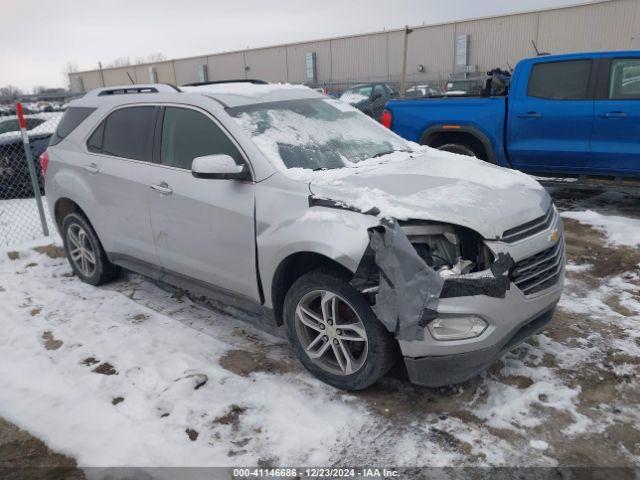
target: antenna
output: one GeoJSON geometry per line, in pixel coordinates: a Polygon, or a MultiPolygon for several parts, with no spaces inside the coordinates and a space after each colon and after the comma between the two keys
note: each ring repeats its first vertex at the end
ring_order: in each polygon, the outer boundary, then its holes
{"type": "Polygon", "coordinates": [[[540,52],[534,40],[531,40],[531,42],[536,52],[537,57],[538,56],[542,56],[549,55],[549,53],[547,52],[540,52]]]}
{"type": "Polygon", "coordinates": [[[540,52],[534,40],[532,38],[531,42],[533,46],[537,56],[540,56],[540,52]]]}
{"type": "Polygon", "coordinates": [[[134,80],[133,79],[129,73],[128,70],[126,73],[128,77],[131,82],[131,84],[135,84],[134,80]]]}

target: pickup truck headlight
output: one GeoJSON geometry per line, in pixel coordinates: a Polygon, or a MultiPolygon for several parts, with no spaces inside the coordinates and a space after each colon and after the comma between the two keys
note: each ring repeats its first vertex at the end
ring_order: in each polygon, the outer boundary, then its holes
{"type": "Polygon", "coordinates": [[[447,316],[439,317],[430,323],[428,326],[429,331],[435,340],[443,341],[448,340],[457,340],[473,338],[480,336],[488,326],[487,322],[478,316],[470,315],[462,315],[458,316],[447,316]]]}

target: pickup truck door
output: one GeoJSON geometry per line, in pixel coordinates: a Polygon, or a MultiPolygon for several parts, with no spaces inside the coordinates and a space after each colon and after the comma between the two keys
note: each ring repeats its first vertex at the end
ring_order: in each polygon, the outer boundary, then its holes
{"type": "Polygon", "coordinates": [[[516,88],[511,92],[507,138],[507,149],[512,165],[517,169],[542,172],[579,172],[589,163],[591,134],[593,126],[593,113],[594,107],[593,92],[595,85],[595,59],[586,58],[560,61],[537,61],[525,64],[516,88]]]}
{"type": "Polygon", "coordinates": [[[206,289],[214,288],[259,302],[255,257],[254,204],[255,188],[253,183],[231,180],[194,178],[191,171],[192,158],[212,154],[229,154],[239,163],[246,162],[236,143],[221,125],[210,115],[202,110],[185,106],[167,106],[161,110],[156,131],[154,150],[154,162],[151,167],[149,188],[151,224],[161,266],[166,273],[186,280],[206,289]]]}
{"type": "Polygon", "coordinates": [[[595,105],[594,126],[591,145],[592,153],[592,169],[601,173],[618,174],[640,173],[640,55],[631,52],[609,57],[605,53],[600,63],[595,105]]]}

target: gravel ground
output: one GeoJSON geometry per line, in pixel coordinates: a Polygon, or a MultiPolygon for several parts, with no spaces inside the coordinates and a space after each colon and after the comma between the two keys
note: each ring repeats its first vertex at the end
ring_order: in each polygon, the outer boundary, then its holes
{"type": "MultiPolygon", "coordinates": [[[[575,220],[565,219],[568,266],[565,294],[549,328],[514,350],[484,374],[460,386],[442,389],[427,389],[408,384],[399,370],[368,391],[346,395],[310,380],[292,355],[280,332],[265,327],[260,318],[234,314],[222,305],[202,305],[176,294],[170,294],[137,275],[129,275],[101,290],[106,294],[115,294],[201,333],[211,335],[227,345],[216,361],[227,376],[217,384],[218,389],[229,388],[237,378],[246,389],[257,382],[283,381],[309,393],[310,398],[325,394],[326,401],[350,407],[365,420],[350,427],[349,435],[337,438],[325,457],[295,457],[286,453],[269,455],[269,448],[251,447],[267,433],[275,426],[268,421],[248,437],[244,427],[254,403],[227,405],[225,413],[188,427],[183,441],[196,443],[198,437],[224,443],[228,464],[279,465],[286,462],[318,459],[329,465],[355,465],[508,466],[640,466],[640,327],[640,248],[611,245],[605,234],[575,220]]],[[[13,465],[74,467],[74,460],[51,452],[43,443],[1,420],[0,425],[0,467],[13,465]]],[[[594,210],[603,214],[640,218],[640,193],[608,193],[562,188],[551,191],[561,211],[594,210]]],[[[52,321],[53,314],[41,313],[50,323],[42,327],[41,347],[55,360],[66,351],[65,331],[52,321]]],[[[46,436],[17,409],[4,409],[0,400],[0,413],[41,437],[46,436]]],[[[74,454],[66,439],[46,434],[48,446],[74,454]]],[[[94,372],[109,375],[110,367],[117,374],[125,365],[98,364],[94,372]]],[[[31,316],[41,316],[36,299],[24,303],[31,316]]],[[[46,268],[37,261],[16,268],[17,275],[30,266],[35,271],[46,268]]],[[[148,315],[130,319],[137,329],[144,329],[148,315]]],[[[44,249],[38,255],[56,258],[59,251],[44,249]]],[[[113,395],[110,399],[113,405],[130,400],[113,395]]],[[[57,258],[56,269],[64,269],[63,259],[57,258]]],[[[78,463],[93,463],[78,454],[78,463]]],[[[5,280],[15,273],[6,269],[5,280]]],[[[208,392],[210,382],[199,391],[208,392]]]]}

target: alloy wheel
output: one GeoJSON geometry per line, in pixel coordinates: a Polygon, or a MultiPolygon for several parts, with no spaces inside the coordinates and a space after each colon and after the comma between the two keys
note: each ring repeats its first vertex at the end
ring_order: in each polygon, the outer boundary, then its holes
{"type": "Polygon", "coordinates": [[[73,263],[79,272],[87,278],[92,277],[96,270],[96,255],[92,247],[85,230],[80,225],[74,224],[67,229],[67,237],[69,254],[73,263]]]}
{"type": "Polygon", "coordinates": [[[344,298],[332,292],[325,290],[316,290],[308,293],[299,301],[295,311],[295,328],[297,336],[306,354],[313,362],[324,370],[330,373],[343,376],[350,375],[358,371],[365,364],[368,348],[368,340],[364,324],[355,310],[344,298]]]}

